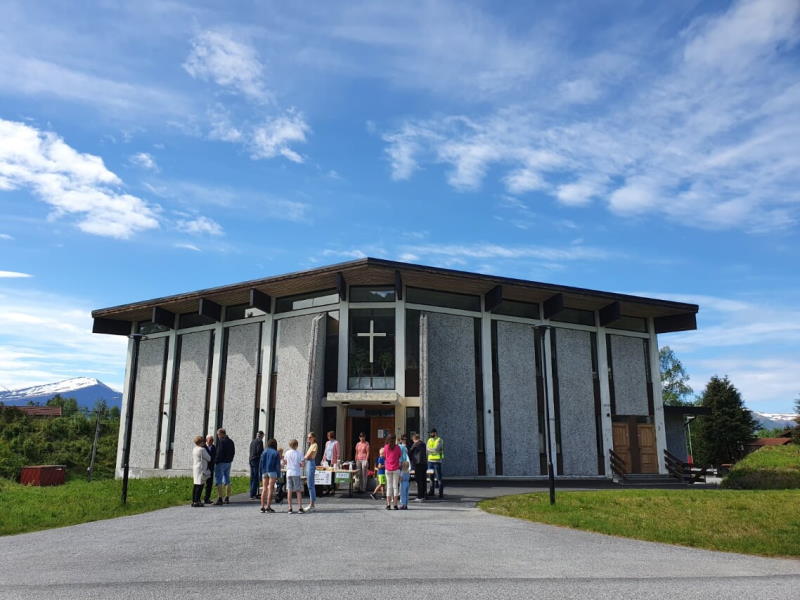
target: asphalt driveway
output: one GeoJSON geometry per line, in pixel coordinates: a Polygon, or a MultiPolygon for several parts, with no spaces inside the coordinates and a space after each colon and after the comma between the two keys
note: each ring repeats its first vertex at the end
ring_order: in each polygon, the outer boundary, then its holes
{"type": "Polygon", "coordinates": [[[201,598],[205,599],[342,597],[355,598],[415,597],[460,598],[742,598],[796,598],[800,583],[800,561],[751,557],[638,541],[532,523],[482,513],[470,500],[479,494],[467,491],[457,500],[413,505],[409,511],[384,511],[380,502],[364,499],[320,499],[318,511],[305,515],[286,515],[284,503],[277,514],[260,514],[256,504],[240,497],[229,506],[204,508],[176,507],[140,515],[15,536],[0,539],[0,598],[103,598],[201,598]]]}

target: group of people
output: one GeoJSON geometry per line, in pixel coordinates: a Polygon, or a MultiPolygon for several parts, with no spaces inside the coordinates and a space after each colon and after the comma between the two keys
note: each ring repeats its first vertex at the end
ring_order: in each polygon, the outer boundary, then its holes
{"type": "MultiPolygon", "coordinates": [[[[443,499],[442,463],[444,459],[444,444],[436,429],[431,429],[427,443],[421,441],[419,434],[413,434],[410,447],[406,435],[400,435],[399,443],[393,434],[388,435],[373,466],[378,484],[370,494],[373,499],[385,496],[386,510],[407,510],[411,471],[417,484],[417,503],[433,497],[438,489],[438,497],[443,499]],[[427,486],[429,470],[431,474],[431,488],[427,486]]],[[[250,481],[250,499],[260,499],[261,513],[274,513],[272,506],[276,485],[283,469],[286,473],[286,486],[289,514],[300,514],[315,510],[317,497],[314,481],[319,450],[316,434],[309,432],[305,453],[300,452],[298,439],[290,440],[288,450],[279,449],[276,439],[269,439],[264,446],[264,433],[259,430],[249,449],[250,481]],[[308,506],[302,506],[303,472],[306,476],[309,499],[308,506]],[[297,511],[293,507],[293,495],[296,499],[297,511]],[[259,497],[258,490],[260,483],[262,490],[259,497]]],[[[217,444],[211,435],[194,437],[192,508],[211,503],[212,479],[217,488],[216,505],[228,504],[231,490],[230,471],[235,452],[234,442],[227,435],[224,428],[217,430],[217,444]]],[[[359,482],[358,492],[366,493],[370,469],[369,458],[371,449],[363,431],[355,447],[355,461],[359,482]]],[[[334,432],[329,430],[322,458],[323,464],[335,466],[340,465],[341,449],[334,432]]]]}

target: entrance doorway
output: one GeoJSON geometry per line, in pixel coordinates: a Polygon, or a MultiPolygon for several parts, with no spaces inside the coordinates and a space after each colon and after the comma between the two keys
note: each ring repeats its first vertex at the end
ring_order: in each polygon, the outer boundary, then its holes
{"type": "Polygon", "coordinates": [[[613,423],[613,451],[625,462],[625,473],[642,474],[658,473],[658,458],[654,425],[647,422],[648,417],[626,416],[616,416],[613,423]]]}
{"type": "Polygon", "coordinates": [[[346,438],[349,442],[349,447],[345,449],[344,456],[348,459],[353,460],[355,445],[358,441],[359,432],[364,432],[370,445],[370,466],[374,465],[380,449],[385,443],[386,436],[395,431],[395,417],[394,406],[377,408],[369,407],[347,407],[346,438]]]}

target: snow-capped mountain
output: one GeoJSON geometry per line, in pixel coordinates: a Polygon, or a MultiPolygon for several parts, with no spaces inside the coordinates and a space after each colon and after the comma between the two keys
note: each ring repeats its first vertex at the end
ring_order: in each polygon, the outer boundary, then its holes
{"type": "Polygon", "coordinates": [[[758,421],[762,428],[766,429],[785,428],[793,427],[797,425],[795,419],[799,416],[791,413],[763,413],[756,411],[751,411],[754,418],[758,421]]]}
{"type": "Polygon", "coordinates": [[[53,383],[6,391],[0,390],[0,402],[7,405],[22,405],[32,402],[43,405],[50,399],[59,394],[63,397],[75,398],[79,406],[87,408],[93,408],[96,401],[100,399],[105,400],[109,407],[114,406],[121,406],[122,393],[116,391],[95,378],[77,377],[53,383]]]}

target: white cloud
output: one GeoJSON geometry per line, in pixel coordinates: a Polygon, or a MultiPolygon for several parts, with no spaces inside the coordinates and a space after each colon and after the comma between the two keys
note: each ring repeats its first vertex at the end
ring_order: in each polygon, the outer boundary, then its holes
{"type": "MultiPolygon", "coordinates": [[[[478,190],[488,175],[497,172],[509,193],[518,194],[541,190],[568,206],[586,206],[594,199],[605,201],[609,210],[621,217],[656,214],[686,225],[711,229],[735,228],[763,232],[795,225],[800,215],[800,157],[796,146],[800,135],[800,83],[800,68],[793,54],[800,37],[800,4],[793,0],[745,0],[727,10],[695,21],[669,47],[663,66],[653,71],[651,61],[665,59],[647,54],[635,68],[622,62],[622,71],[632,74],[649,69],[652,75],[619,81],[624,90],[590,111],[570,109],[552,96],[492,109],[482,117],[454,115],[424,119],[412,119],[383,134],[393,180],[407,179],[426,164],[445,165],[447,182],[457,190],[478,190]],[[547,151],[553,159],[534,163],[530,157],[547,151]]],[[[596,59],[574,63],[560,91],[588,100],[592,96],[590,84],[580,83],[596,69],[610,73],[617,63],[612,49],[596,59]]]]}
{"type": "Polygon", "coordinates": [[[11,271],[0,271],[0,278],[29,278],[33,276],[26,273],[11,271]]]}
{"type": "Polygon", "coordinates": [[[41,131],[25,124],[0,119],[0,190],[30,189],[33,194],[53,208],[52,219],[67,215],[78,216],[77,226],[86,233],[117,238],[127,238],[137,232],[159,227],[155,209],[138,197],[119,191],[122,182],[117,175],[107,169],[99,156],[77,152],[53,132],[41,131]]]}
{"type": "Polygon", "coordinates": [[[192,219],[182,219],[177,222],[177,229],[185,233],[194,234],[223,235],[223,228],[215,221],[205,216],[199,216],[192,219]]]}
{"type": "Polygon", "coordinates": [[[193,244],[187,243],[175,243],[173,246],[180,249],[184,249],[196,252],[201,252],[201,249],[197,246],[193,244]]]}
{"type": "Polygon", "coordinates": [[[267,158],[273,158],[280,155],[295,163],[303,163],[303,157],[288,146],[292,143],[304,143],[307,135],[310,131],[310,127],[299,112],[291,110],[284,115],[268,119],[254,129],[249,144],[252,158],[256,159],[267,158]]]}
{"type": "Polygon", "coordinates": [[[3,240],[12,240],[15,238],[9,234],[1,233],[0,234],[0,239],[3,240]]]}
{"type": "Polygon", "coordinates": [[[91,307],[83,301],[39,290],[23,292],[11,289],[0,289],[0,387],[15,388],[52,382],[71,377],[86,376],[95,377],[112,386],[121,387],[125,362],[126,337],[122,336],[92,334],[91,307]],[[52,306],[60,306],[54,314],[52,306]]]}
{"type": "Polygon", "coordinates": [[[129,157],[129,161],[132,165],[151,171],[158,172],[159,168],[155,160],[151,154],[143,152],[139,152],[129,157]]]}
{"type": "Polygon", "coordinates": [[[192,49],[182,67],[194,78],[215,83],[238,92],[252,99],[263,101],[270,99],[272,95],[266,90],[263,78],[263,66],[254,48],[249,44],[235,40],[229,35],[219,31],[208,30],[197,35],[192,42],[192,49]]]}
{"type": "Polygon", "coordinates": [[[445,257],[463,259],[533,259],[553,261],[593,260],[602,260],[614,257],[613,253],[602,249],[576,245],[564,248],[555,248],[539,246],[507,246],[485,243],[468,245],[458,244],[432,244],[403,246],[402,251],[418,257],[423,256],[445,257]]]}
{"type": "Polygon", "coordinates": [[[565,102],[579,104],[587,103],[596,100],[600,95],[600,91],[594,81],[584,78],[563,82],[559,87],[559,93],[565,102]]]}
{"type": "Polygon", "coordinates": [[[146,114],[177,115],[186,114],[188,103],[182,96],[170,90],[116,80],[75,69],[52,62],[19,55],[12,52],[4,52],[0,65],[0,90],[6,94],[53,97],[69,101],[101,107],[119,117],[140,116],[146,114]]]}
{"type": "Polygon", "coordinates": [[[368,256],[364,251],[358,249],[350,250],[339,250],[325,249],[322,253],[323,256],[330,257],[346,258],[351,259],[356,259],[365,258],[368,256]]]}

